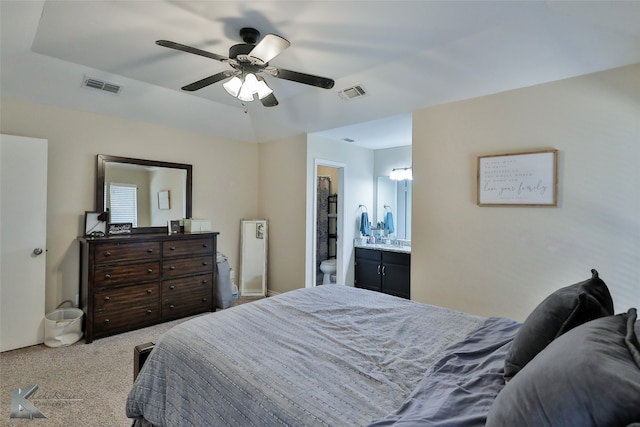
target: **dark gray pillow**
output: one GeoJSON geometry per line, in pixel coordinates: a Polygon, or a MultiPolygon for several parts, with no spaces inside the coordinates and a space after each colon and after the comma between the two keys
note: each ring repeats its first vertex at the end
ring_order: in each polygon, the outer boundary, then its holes
{"type": "Polygon", "coordinates": [[[633,425],[640,421],[640,349],[634,327],[637,315],[633,307],[625,314],[600,318],[586,323],[573,329],[552,342],[500,391],[489,412],[486,427],[518,426],[523,427],[597,427],[633,425]]]}
{"type": "Polygon", "coordinates": [[[505,380],[508,381],[514,376],[534,357],[556,338],[575,327],[593,319],[614,314],[613,301],[607,286],[599,277],[597,270],[591,269],[592,277],[582,282],[559,289],[542,301],[527,318],[517,334],[505,359],[505,380]]]}

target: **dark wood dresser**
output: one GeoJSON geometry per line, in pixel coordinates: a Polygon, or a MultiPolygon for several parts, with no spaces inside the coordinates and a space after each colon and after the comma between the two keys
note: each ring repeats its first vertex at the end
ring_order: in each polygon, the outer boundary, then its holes
{"type": "Polygon", "coordinates": [[[156,234],[136,234],[98,238],[80,238],[80,301],[85,314],[85,338],[87,344],[96,339],[207,311],[215,311],[215,301],[217,232],[202,233],[156,234]]]}

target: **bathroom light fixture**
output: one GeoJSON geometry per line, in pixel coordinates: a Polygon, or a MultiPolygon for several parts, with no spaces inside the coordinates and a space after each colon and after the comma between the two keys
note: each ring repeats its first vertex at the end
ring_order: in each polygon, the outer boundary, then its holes
{"type": "Polygon", "coordinates": [[[393,180],[399,180],[397,181],[406,180],[411,180],[413,179],[412,174],[412,169],[413,168],[410,167],[406,168],[397,168],[392,170],[390,174],[390,179],[393,180]]]}
{"type": "Polygon", "coordinates": [[[240,77],[236,76],[231,79],[227,82],[223,84],[223,86],[227,92],[232,96],[246,102],[254,101],[254,95],[258,94],[258,99],[262,99],[271,94],[274,91],[268,86],[264,80],[260,79],[260,80],[252,73],[247,73],[244,77],[244,81],[240,77]]]}

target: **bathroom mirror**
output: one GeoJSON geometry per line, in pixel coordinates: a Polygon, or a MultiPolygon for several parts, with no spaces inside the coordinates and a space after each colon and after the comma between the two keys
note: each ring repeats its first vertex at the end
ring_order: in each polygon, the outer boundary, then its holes
{"type": "Polygon", "coordinates": [[[192,166],[187,164],[130,158],[98,154],[97,159],[96,197],[95,201],[96,211],[110,210],[110,222],[132,222],[134,233],[167,232],[167,221],[190,218],[192,214],[192,166]],[[115,205],[116,200],[120,203],[115,205]]]}
{"type": "Polygon", "coordinates": [[[390,210],[393,215],[395,232],[393,234],[396,238],[410,240],[411,238],[411,209],[412,187],[412,181],[408,180],[398,181],[392,180],[387,176],[378,176],[376,183],[376,222],[384,221],[386,216],[386,212],[390,210]]]}

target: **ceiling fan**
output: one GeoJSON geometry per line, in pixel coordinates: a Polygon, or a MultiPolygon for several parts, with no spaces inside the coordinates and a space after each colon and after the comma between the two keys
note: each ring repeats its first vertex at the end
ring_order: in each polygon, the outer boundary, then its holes
{"type": "Polygon", "coordinates": [[[229,94],[243,101],[253,101],[256,94],[265,107],[270,107],[278,105],[278,101],[273,93],[259,73],[265,73],[273,77],[326,89],[331,89],[334,85],[334,80],[327,78],[270,66],[268,62],[290,46],[290,42],[280,36],[272,34],[267,34],[257,43],[260,34],[258,30],[247,27],[241,29],[239,33],[244,43],[235,45],[230,48],[228,57],[209,52],[193,47],[166,40],[157,40],[156,44],[165,47],[217,60],[229,64],[233,69],[223,71],[182,87],[181,89],[187,91],[195,91],[223,80],[232,78],[222,85],[229,94]]]}

